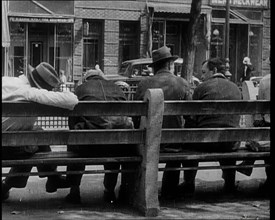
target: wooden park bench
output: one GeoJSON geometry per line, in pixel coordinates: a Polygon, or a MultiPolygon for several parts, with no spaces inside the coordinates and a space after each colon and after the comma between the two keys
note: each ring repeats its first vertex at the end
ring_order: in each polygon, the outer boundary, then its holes
{"type": "MultiPolygon", "coordinates": [[[[180,115],[237,114],[242,115],[270,113],[270,101],[249,100],[235,101],[164,101],[162,89],[149,89],[144,101],[132,101],[116,102],[112,101],[90,102],[80,102],[73,111],[31,103],[21,102],[2,102],[2,116],[60,116],[64,117],[82,115],[115,115],[142,116],[140,129],[84,130],[58,130],[2,132],[2,146],[11,147],[29,145],[49,145],[53,148],[57,145],[82,145],[107,144],[117,145],[128,144],[135,144],[136,156],[120,157],[106,157],[82,158],[77,155],[66,152],[55,152],[47,154],[37,154],[32,158],[17,160],[2,160],[2,167],[8,167],[22,164],[35,166],[41,164],[52,164],[63,166],[75,163],[80,163],[88,165],[101,165],[110,162],[124,163],[129,162],[136,164],[135,169],[125,170],[117,170],[85,171],[86,174],[110,172],[121,172],[123,176],[132,180],[129,188],[133,190],[128,195],[133,199],[129,202],[146,216],[157,216],[159,211],[158,190],[158,173],[165,168],[160,168],[160,164],[170,161],[196,160],[201,162],[208,161],[217,161],[225,159],[232,159],[241,160],[248,159],[263,160],[270,157],[270,152],[252,152],[246,149],[232,153],[204,153],[193,151],[177,153],[160,153],[160,143],[193,143],[243,141],[251,140],[258,141],[270,141],[270,127],[212,128],[173,128],[169,129],[161,128],[164,115],[180,115]]],[[[210,169],[231,168],[233,167],[206,166],[189,168],[184,167],[176,168],[181,170],[192,169],[210,169]]],[[[254,167],[262,167],[268,165],[256,163],[254,167]]],[[[8,175],[2,173],[2,177],[8,175]]],[[[38,175],[36,172],[31,175],[38,175]]]]}
{"type": "MultiPolygon", "coordinates": [[[[72,164],[101,165],[108,163],[132,163],[131,169],[109,170],[104,170],[102,166],[102,170],[85,170],[86,174],[114,172],[118,172],[122,173],[122,179],[127,179],[127,175],[133,176],[131,182],[134,186],[129,185],[130,193],[129,191],[130,204],[137,208],[146,216],[156,216],[159,208],[158,202],[157,191],[152,183],[152,177],[157,175],[152,167],[158,165],[158,159],[154,150],[158,148],[160,137],[162,121],[162,113],[158,105],[163,103],[162,90],[153,90],[148,92],[144,101],[82,101],[71,111],[55,107],[47,106],[35,103],[21,102],[2,102],[2,117],[9,117],[13,116],[28,117],[41,116],[45,117],[54,116],[58,117],[79,116],[112,116],[116,115],[135,116],[144,116],[144,122],[147,129],[111,129],[89,130],[76,130],[60,129],[37,131],[10,131],[2,132],[2,146],[6,147],[50,145],[53,151],[49,153],[36,153],[33,157],[27,158],[7,160],[2,157],[2,167],[8,167],[20,165],[30,165],[35,166],[43,164],[52,164],[60,166],[64,166],[72,164]],[[90,158],[82,157],[75,153],[64,151],[59,151],[61,145],[88,145],[92,148],[95,145],[100,145],[107,144],[114,148],[118,145],[133,144],[133,152],[138,152],[133,156],[102,156],[90,158]],[[148,184],[152,188],[148,191],[148,184]]],[[[2,175],[7,177],[8,173],[4,173],[2,168],[2,175]]],[[[53,173],[39,173],[49,176],[53,173]]],[[[31,175],[38,175],[38,172],[32,172],[31,175]]],[[[70,173],[65,171],[60,171],[61,174],[70,173]]],[[[28,175],[28,173],[21,173],[17,175],[28,175]]],[[[71,174],[76,173],[71,171],[71,174]]]]}
{"type": "MultiPolygon", "coordinates": [[[[196,143],[219,142],[224,142],[239,141],[243,143],[238,151],[234,152],[204,152],[188,150],[178,153],[160,153],[159,158],[159,163],[164,163],[174,161],[186,161],[190,160],[202,162],[225,160],[233,159],[237,161],[247,160],[245,159],[259,160],[264,163],[259,163],[252,165],[238,166],[239,168],[258,167],[270,166],[263,162],[263,160],[270,158],[270,146],[263,145],[258,152],[252,151],[243,146],[246,141],[252,140],[260,143],[270,141],[270,127],[246,127],[242,126],[237,128],[204,128],[162,129],[161,143],[196,143]]],[[[164,101],[164,115],[236,115],[249,115],[270,113],[270,102],[268,101],[251,100],[231,101],[164,101]]],[[[211,166],[187,167],[175,168],[178,170],[186,170],[195,169],[199,170],[206,169],[217,169],[236,168],[236,166],[220,166],[215,165],[211,166]]],[[[160,168],[161,172],[166,169],[160,168]]],[[[171,171],[176,169],[170,168],[171,171]]]]}

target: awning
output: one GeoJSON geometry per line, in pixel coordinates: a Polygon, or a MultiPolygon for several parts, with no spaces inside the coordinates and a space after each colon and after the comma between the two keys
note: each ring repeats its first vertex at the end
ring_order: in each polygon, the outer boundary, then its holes
{"type": "Polygon", "coordinates": [[[8,12],[7,14],[8,9],[7,6],[7,1],[2,1],[2,47],[9,47],[10,45],[10,39],[9,26],[7,16],[8,12]]]}
{"type": "MultiPolygon", "coordinates": [[[[182,4],[164,3],[147,3],[148,9],[149,7],[154,8],[154,12],[175,13],[178,13],[189,14],[191,9],[191,4],[182,4]]],[[[203,5],[201,7],[201,13],[204,14],[211,14],[212,7],[207,6],[203,5]]]]}

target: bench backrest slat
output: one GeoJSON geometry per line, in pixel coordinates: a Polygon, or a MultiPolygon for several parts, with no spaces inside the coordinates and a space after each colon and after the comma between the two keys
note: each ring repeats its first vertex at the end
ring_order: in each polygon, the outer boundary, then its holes
{"type": "MultiPolygon", "coordinates": [[[[61,116],[65,117],[83,115],[87,116],[98,115],[125,115],[132,116],[147,115],[147,103],[143,101],[80,101],[73,111],[71,111],[55,107],[42,105],[41,104],[24,102],[12,102],[4,101],[2,104],[2,116],[6,117],[13,116],[61,116]]],[[[233,101],[228,100],[210,101],[205,100],[203,101],[164,101],[164,115],[191,115],[224,114],[257,114],[259,113],[266,114],[270,113],[270,101],[262,100],[253,101],[249,100],[233,101]]]]}
{"type": "Polygon", "coordinates": [[[140,144],[144,143],[145,137],[145,131],[140,129],[134,129],[136,130],[128,129],[114,129],[108,130],[103,129],[99,130],[75,130],[71,131],[67,130],[59,130],[37,131],[28,131],[6,132],[2,132],[2,146],[23,146],[30,145],[28,146],[43,145],[87,145],[110,144],[110,145],[117,144],[140,144]]]}
{"type": "Polygon", "coordinates": [[[198,101],[192,100],[194,101],[165,101],[164,108],[164,115],[199,115],[230,114],[237,114],[241,115],[250,114],[260,114],[258,113],[266,114],[270,113],[270,101],[264,100],[259,100],[255,101],[247,100],[234,101],[230,100],[208,100],[198,101]]]}
{"type": "Polygon", "coordinates": [[[2,116],[6,117],[17,116],[25,117],[36,116],[61,116],[65,117],[72,116],[76,116],[83,115],[81,116],[116,115],[121,115],[134,116],[147,115],[147,102],[141,101],[80,101],[78,105],[76,105],[73,111],[68,110],[56,107],[48,106],[36,103],[22,102],[16,102],[2,101],[2,116]]]}

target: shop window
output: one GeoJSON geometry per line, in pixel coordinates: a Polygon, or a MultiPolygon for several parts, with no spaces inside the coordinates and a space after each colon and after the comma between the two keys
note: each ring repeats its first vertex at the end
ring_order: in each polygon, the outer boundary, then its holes
{"type": "Polygon", "coordinates": [[[25,31],[25,24],[21,22],[10,22],[10,32],[12,35],[16,35],[16,34],[20,35],[20,34],[24,35],[25,31]]]}
{"type": "Polygon", "coordinates": [[[246,17],[252,20],[255,20],[262,21],[262,13],[261,11],[249,10],[237,10],[238,12],[242,14],[246,17]]]}
{"type": "Polygon", "coordinates": [[[67,82],[73,82],[73,73],[72,68],[73,70],[72,61],[72,53],[73,47],[72,49],[73,43],[73,28],[72,24],[57,24],[56,29],[57,36],[56,49],[56,53],[55,68],[58,72],[59,74],[63,71],[67,82]]]}
{"type": "Polygon", "coordinates": [[[152,30],[153,46],[153,50],[157,49],[163,46],[164,46],[165,42],[165,32],[164,28],[165,22],[163,21],[154,21],[152,26],[152,30]]]}
{"type": "Polygon", "coordinates": [[[123,61],[128,60],[139,58],[139,24],[138,22],[122,21],[121,23],[120,21],[119,34],[119,63],[120,65],[123,61]]]}
{"type": "Polygon", "coordinates": [[[13,63],[14,69],[14,76],[17,77],[20,75],[22,75],[24,72],[24,47],[15,46],[14,49],[14,65],[13,63]]]}
{"type": "Polygon", "coordinates": [[[99,64],[100,67],[104,72],[103,67],[103,59],[102,61],[103,53],[103,42],[102,44],[103,36],[103,22],[101,21],[92,21],[84,20],[83,23],[83,72],[85,72],[90,69],[94,69],[96,64],[99,64]]]}
{"type": "Polygon", "coordinates": [[[26,72],[25,69],[25,45],[26,41],[25,32],[25,23],[17,22],[10,22],[10,27],[11,47],[11,52],[9,57],[8,58],[8,63],[10,63],[11,71],[13,76],[18,76],[26,72]]]}
{"type": "Polygon", "coordinates": [[[257,76],[262,74],[259,72],[261,71],[262,53],[262,49],[261,51],[262,45],[262,27],[256,25],[252,25],[250,26],[249,37],[249,54],[251,61],[252,64],[255,70],[255,73],[257,76]]]}
{"type": "Polygon", "coordinates": [[[174,21],[167,21],[166,24],[166,46],[170,48],[173,55],[180,55],[181,41],[181,34],[182,26],[180,22],[174,21]]]}

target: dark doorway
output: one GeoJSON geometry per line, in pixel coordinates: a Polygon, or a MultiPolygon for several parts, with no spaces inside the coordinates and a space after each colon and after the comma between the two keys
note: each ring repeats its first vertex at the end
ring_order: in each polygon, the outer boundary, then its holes
{"type": "Polygon", "coordinates": [[[41,42],[31,42],[31,64],[34,68],[35,67],[40,63],[42,62],[43,58],[43,43],[41,42]]]}

